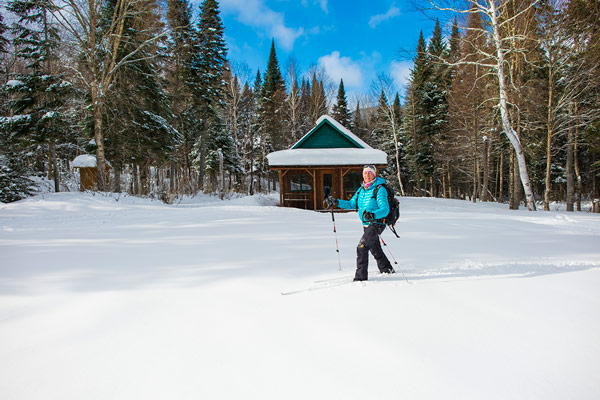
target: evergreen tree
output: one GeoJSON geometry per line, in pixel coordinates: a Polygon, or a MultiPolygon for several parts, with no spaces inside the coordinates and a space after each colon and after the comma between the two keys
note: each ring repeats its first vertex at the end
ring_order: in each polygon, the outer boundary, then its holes
{"type": "Polygon", "coordinates": [[[389,155],[393,153],[389,151],[390,133],[388,121],[388,101],[384,91],[382,90],[379,98],[374,121],[374,128],[371,133],[371,138],[370,142],[373,147],[383,150],[389,155]]]}
{"type": "Polygon", "coordinates": [[[8,26],[4,24],[4,18],[1,13],[0,16],[0,54],[6,53],[8,50],[9,41],[8,40],[5,36],[5,34],[8,30],[8,26]]]}
{"type": "Polygon", "coordinates": [[[194,82],[191,65],[192,49],[195,38],[195,34],[192,24],[192,11],[188,0],[169,0],[167,4],[168,8],[166,16],[171,33],[167,45],[168,58],[166,64],[166,71],[167,89],[172,106],[173,114],[173,119],[171,123],[181,134],[181,142],[177,151],[178,155],[176,159],[182,170],[183,187],[185,192],[192,192],[192,174],[190,156],[191,150],[198,136],[199,122],[193,97],[194,82]]]}
{"type": "MultiPolygon", "coordinates": [[[[220,141],[211,142],[222,135],[221,130],[223,126],[222,116],[225,105],[224,101],[226,84],[224,80],[224,73],[226,69],[226,63],[227,51],[223,37],[224,31],[218,4],[215,0],[204,0],[200,7],[200,17],[197,27],[197,35],[192,52],[191,79],[193,91],[200,120],[200,137],[194,145],[193,163],[200,173],[200,186],[203,187],[205,169],[213,174],[216,169],[214,164],[214,154],[219,150],[220,141]],[[206,155],[207,150],[213,154],[210,158],[213,162],[210,166],[206,164],[206,155]]],[[[229,147],[222,152],[234,149],[229,147]]]]}
{"type": "Polygon", "coordinates": [[[426,46],[422,31],[420,32],[414,65],[411,70],[409,87],[407,89],[406,118],[404,119],[405,129],[409,138],[410,163],[413,182],[416,190],[415,194],[422,195],[422,178],[424,174],[424,169],[432,165],[431,160],[431,150],[424,139],[424,118],[423,101],[426,96],[426,84],[431,73],[431,69],[428,58],[426,46]]]}
{"type": "Polygon", "coordinates": [[[360,101],[357,101],[356,109],[353,114],[353,121],[352,125],[353,125],[352,129],[353,133],[357,135],[360,138],[367,143],[371,142],[367,137],[368,133],[368,129],[366,127],[366,123],[362,116],[362,112],[360,106],[360,101]]]}
{"type": "Polygon", "coordinates": [[[7,4],[7,9],[18,17],[17,22],[12,25],[11,30],[14,36],[15,56],[25,62],[25,71],[12,75],[12,84],[6,86],[7,91],[14,97],[7,103],[14,117],[4,120],[1,128],[15,138],[9,145],[36,152],[40,145],[48,159],[48,176],[55,181],[55,191],[60,191],[60,182],[59,167],[56,155],[56,145],[67,141],[65,134],[65,103],[72,88],[71,84],[63,80],[63,75],[57,72],[56,64],[59,44],[58,29],[50,23],[50,17],[55,10],[52,2],[45,0],[13,0],[7,4]]]}
{"type": "Polygon", "coordinates": [[[266,71],[261,90],[262,113],[264,132],[274,150],[279,150],[284,149],[288,141],[283,132],[283,118],[286,93],[284,80],[280,70],[275,48],[275,44],[273,39],[272,43],[266,71]]]}
{"type": "Polygon", "coordinates": [[[253,182],[255,169],[254,168],[254,161],[256,157],[255,150],[255,142],[254,144],[255,133],[253,129],[253,121],[255,110],[255,104],[254,93],[247,82],[243,88],[240,101],[239,120],[239,141],[241,152],[241,165],[248,181],[247,194],[253,194],[253,182]]]}
{"type": "Polygon", "coordinates": [[[423,123],[421,132],[423,143],[421,160],[423,164],[422,170],[425,176],[429,178],[429,183],[431,195],[437,194],[433,183],[438,180],[441,167],[439,163],[441,158],[441,142],[447,125],[448,113],[448,106],[447,95],[450,84],[447,65],[446,67],[447,51],[443,40],[439,21],[437,21],[430,44],[427,48],[427,54],[429,61],[430,74],[424,85],[423,95],[420,100],[423,114],[423,123]]]}
{"type": "Polygon", "coordinates": [[[301,116],[300,116],[302,131],[301,135],[305,134],[312,128],[311,111],[310,113],[311,103],[311,92],[310,83],[303,79],[301,89],[300,112],[301,116]]]}
{"type": "Polygon", "coordinates": [[[350,128],[350,113],[348,107],[345,90],[343,83],[343,79],[341,79],[340,84],[338,90],[337,99],[337,103],[333,107],[333,118],[337,120],[341,124],[345,127],[350,128]]]}
{"type": "MultiPolygon", "coordinates": [[[[0,78],[0,82],[8,82],[9,56],[8,52],[9,41],[5,36],[8,31],[8,27],[4,24],[2,15],[0,12],[0,69],[1,73],[0,78]]],[[[6,105],[8,98],[7,94],[4,90],[0,90],[0,115],[8,115],[9,113],[6,105]]]]}
{"type": "Polygon", "coordinates": [[[327,100],[325,94],[323,81],[318,79],[316,72],[313,72],[312,78],[312,82],[310,86],[311,91],[310,94],[310,127],[314,126],[319,118],[323,115],[328,114],[327,100]]]}
{"type": "Polygon", "coordinates": [[[19,155],[11,151],[9,147],[4,144],[4,140],[0,138],[0,203],[6,203],[20,200],[33,194],[35,190],[35,184],[29,177],[32,173],[24,161],[19,159],[19,155]]]}
{"type": "Polygon", "coordinates": [[[250,149],[251,153],[250,166],[252,184],[250,191],[254,193],[254,190],[262,191],[262,185],[263,177],[267,175],[268,169],[266,155],[272,151],[272,146],[270,143],[270,139],[265,130],[265,125],[263,120],[264,110],[264,103],[262,95],[263,80],[260,71],[257,72],[253,88],[253,112],[251,122],[251,128],[252,136],[250,140],[250,149]],[[254,175],[256,172],[256,178],[254,175]]]}
{"type": "MultiPolygon", "coordinates": [[[[453,22],[452,30],[451,35],[449,41],[449,47],[447,60],[449,64],[453,64],[457,62],[460,58],[460,50],[461,39],[460,32],[456,18],[455,18],[453,22]]],[[[449,78],[450,82],[454,77],[456,67],[452,66],[447,67],[450,74],[449,78]]]]}

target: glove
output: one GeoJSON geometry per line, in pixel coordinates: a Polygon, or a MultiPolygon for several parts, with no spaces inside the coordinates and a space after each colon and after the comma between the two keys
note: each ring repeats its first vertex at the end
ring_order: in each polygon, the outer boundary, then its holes
{"type": "Polygon", "coordinates": [[[375,215],[373,213],[366,211],[364,211],[363,214],[363,220],[370,222],[374,220],[375,219],[375,215]]]}
{"type": "Polygon", "coordinates": [[[330,195],[324,201],[324,206],[325,204],[326,208],[330,208],[337,207],[338,203],[338,200],[334,198],[334,197],[330,195]]]}

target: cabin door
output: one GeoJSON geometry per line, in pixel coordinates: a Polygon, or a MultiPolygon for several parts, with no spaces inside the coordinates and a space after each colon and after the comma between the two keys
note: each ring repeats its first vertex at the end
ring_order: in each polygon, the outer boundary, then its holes
{"type": "Polygon", "coordinates": [[[316,208],[323,208],[322,204],[325,199],[330,195],[336,198],[340,198],[339,187],[339,180],[337,177],[337,170],[318,170],[318,176],[316,192],[317,200],[316,208]]]}

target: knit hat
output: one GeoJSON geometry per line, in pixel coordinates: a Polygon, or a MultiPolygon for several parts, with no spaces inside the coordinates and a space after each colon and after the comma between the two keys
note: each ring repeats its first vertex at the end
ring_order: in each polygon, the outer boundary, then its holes
{"type": "Polygon", "coordinates": [[[370,172],[375,176],[377,175],[376,171],[376,167],[373,165],[365,165],[363,169],[363,174],[365,171],[369,171],[370,172]]]}

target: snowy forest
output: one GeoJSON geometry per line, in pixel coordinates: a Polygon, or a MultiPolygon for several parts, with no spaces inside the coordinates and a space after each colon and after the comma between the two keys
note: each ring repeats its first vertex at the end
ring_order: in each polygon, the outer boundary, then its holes
{"type": "Polygon", "coordinates": [[[97,189],[159,198],[167,202],[187,193],[255,193],[275,190],[278,177],[271,173],[265,155],[291,146],[313,127],[320,115],[329,114],[369,144],[388,153],[388,167],[381,173],[402,195],[438,197],[509,203],[511,208],[548,209],[552,201],[566,202],[568,211],[581,210],[582,203],[600,198],[600,3],[596,0],[465,0],[457,6],[434,0],[423,5],[446,15],[431,32],[421,32],[407,88],[396,88],[389,77],[380,74],[370,93],[349,100],[342,81],[334,82],[316,66],[301,73],[298,59],[278,60],[275,40],[263,70],[251,71],[245,64],[228,60],[224,26],[216,0],[205,0],[194,6],[187,0],[9,0],[0,14],[0,64],[2,85],[0,107],[0,202],[15,201],[34,193],[34,176],[51,179],[55,191],[68,190],[65,182],[73,178],[72,159],[81,154],[95,155],[98,165],[110,164],[110,169],[98,168],[97,189]]]}

